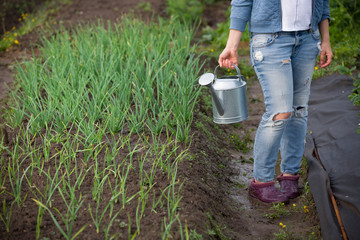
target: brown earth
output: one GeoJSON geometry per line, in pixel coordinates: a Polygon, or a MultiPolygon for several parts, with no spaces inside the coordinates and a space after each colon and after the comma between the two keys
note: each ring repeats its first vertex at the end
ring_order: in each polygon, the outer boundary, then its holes
{"type": "MultiPolygon", "coordinates": [[[[302,207],[306,203],[306,199],[302,197],[292,201],[288,208],[292,214],[288,216],[271,219],[264,217],[271,205],[260,204],[248,198],[247,189],[252,177],[251,149],[256,128],[264,110],[263,100],[260,87],[257,81],[252,80],[248,85],[249,119],[239,124],[225,125],[217,125],[213,123],[211,117],[212,111],[207,90],[203,89],[203,95],[198,104],[192,129],[193,137],[190,153],[194,156],[194,160],[179,164],[179,177],[186,182],[181,190],[183,197],[180,204],[182,220],[186,219],[189,228],[194,229],[206,239],[274,239],[274,233],[278,233],[281,229],[279,222],[287,225],[288,231],[295,233],[298,239],[308,239],[312,231],[318,233],[318,221],[314,217],[304,213],[302,209],[296,211],[292,204],[302,207]],[[249,138],[252,140],[245,146],[250,149],[236,150],[237,145],[232,136],[237,136],[241,139],[249,138]]],[[[166,16],[165,7],[165,0],[150,0],[151,6],[151,12],[136,8],[143,0],[73,0],[72,4],[63,6],[60,11],[52,16],[54,21],[61,22],[67,27],[82,23],[96,21],[100,18],[114,22],[121,20],[121,15],[133,11],[135,15],[150,20],[152,14],[166,16]]],[[[6,232],[1,224],[0,239],[34,239],[37,211],[37,206],[32,200],[26,200],[22,208],[14,208],[13,217],[10,233],[6,232]]],[[[21,46],[11,48],[10,51],[0,54],[0,106],[7,107],[8,91],[4,84],[9,85],[13,82],[12,64],[16,60],[20,60],[25,51],[30,49],[30,42],[38,43],[38,35],[34,32],[20,38],[21,46]]],[[[139,239],[159,239],[160,223],[167,213],[154,214],[148,213],[141,227],[142,234],[139,239]]],[[[219,1],[214,5],[208,6],[204,13],[205,22],[214,27],[217,23],[225,20],[223,13],[228,7],[230,1],[219,1]]],[[[50,217],[45,214],[41,228],[41,236],[47,239],[60,239],[61,236],[50,217]]],[[[80,210],[75,227],[84,226],[89,220],[86,207],[80,210]]],[[[90,227],[80,235],[80,239],[98,239],[94,227],[90,227]]],[[[129,180],[129,191],[136,188],[137,174],[132,174],[129,180]]],[[[13,132],[4,126],[8,135],[8,144],[11,144],[13,132]]],[[[55,199],[53,205],[65,207],[61,199],[55,199]]],[[[211,72],[216,64],[216,59],[212,59],[208,66],[211,72]]],[[[84,182],[91,186],[92,176],[87,176],[84,182]]],[[[161,187],[163,175],[159,174],[156,179],[161,187]]],[[[128,216],[120,216],[119,222],[126,221],[128,216]]],[[[128,208],[136,210],[136,203],[128,208]]],[[[5,199],[0,195],[0,203],[5,199]]],[[[125,237],[128,229],[124,229],[125,237]]],[[[179,235],[174,238],[179,240],[179,235]]]]}
{"type": "Polygon", "coordinates": [[[6,31],[10,31],[13,27],[16,27],[21,24],[22,18],[21,14],[24,13],[28,13],[36,11],[37,8],[43,4],[46,0],[29,0],[25,1],[21,0],[1,0],[0,3],[0,35],[3,35],[6,31]]]}

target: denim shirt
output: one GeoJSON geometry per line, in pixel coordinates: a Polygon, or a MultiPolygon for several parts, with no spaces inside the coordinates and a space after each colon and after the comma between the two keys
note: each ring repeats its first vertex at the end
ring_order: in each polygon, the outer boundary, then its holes
{"type": "MultiPolygon", "coordinates": [[[[273,33],[282,31],[281,0],[232,0],[231,4],[230,29],[235,29],[244,32],[247,22],[249,22],[249,31],[256,33],[273,33]]],[[[318,24],[325,19],[330,19],[329,0],[313,0],[312,15],[311,23],[309,29],[316,31],[318,28],[318,24]]]]}

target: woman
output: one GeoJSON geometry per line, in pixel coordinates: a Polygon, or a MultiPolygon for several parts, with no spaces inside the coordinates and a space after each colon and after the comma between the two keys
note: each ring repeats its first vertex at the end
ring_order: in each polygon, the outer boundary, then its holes
{"type": "Polygon", "coordinates": [[[225,48],[219,58],[218,62],[221,67],[228,68],[233,68],[232,64],[238,65],[238,58],[237,51],[242,34],[248,22],[251,35],[250,49],[251,61],[262,88],[266,109],[258,128],[255,139],[254,148],[254,177],[249,188],[249,195],[264,202],[270,203],[285,202],[300,195],[298,188],[298,184],[300,165],[304,149],[304,143],[307,125],[307,112],[311,81],[316,59],[320,53],[319,67],[323,68],[330,64],[332,57],[329,34],[329,25],[330,17],[328,0],[233,0],[230,19],[231,20],[229,37],[225,48]],[[275,168],[279,149],[281,154],[281,175],[277,178],[280,184],[280,191],[274,185],[275,168]]]}

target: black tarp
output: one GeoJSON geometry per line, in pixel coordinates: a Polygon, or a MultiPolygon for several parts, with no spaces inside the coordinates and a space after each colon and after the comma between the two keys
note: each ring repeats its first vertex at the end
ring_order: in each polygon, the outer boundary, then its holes
{"type": "Polygon", "coordinates": [[[342,239],[341,229],[328,192],[333,192],[348,239],[360,239],[360,134],[356,133],[360,120],[359,114],[360,108],[354,106],[348,98],[353,88],[353,80],[351,77],[342,75],[332,75],[323,78],[317,79],[312,82],[311,93],[309,104],[308,134],[306,138],[305,155],[309,165],[309,173],[308,178],[310,189],[313,195],[321,225],[322,235],[325,240],[330,239],[342,239]],[[322,166],[313,151],[316,147],[322,166]]]}

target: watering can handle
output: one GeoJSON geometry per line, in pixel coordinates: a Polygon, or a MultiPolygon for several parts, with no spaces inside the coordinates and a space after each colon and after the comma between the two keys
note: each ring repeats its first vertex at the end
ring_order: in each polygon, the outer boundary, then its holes
{"type": "MultiPolygon", "coordinates": [[[[240,81],[240,79],[246,82],[246,78],[244,78],[241,74],[239,69],[236,65],[232,63],[232,64],[235,68],[238,74],[239,78],[240,81]]],[[[221,66],[219,65],[215,68],[214,77],[215,75],[215,81],[217,78],[217,74],[218,68],[221,66]]]]}

